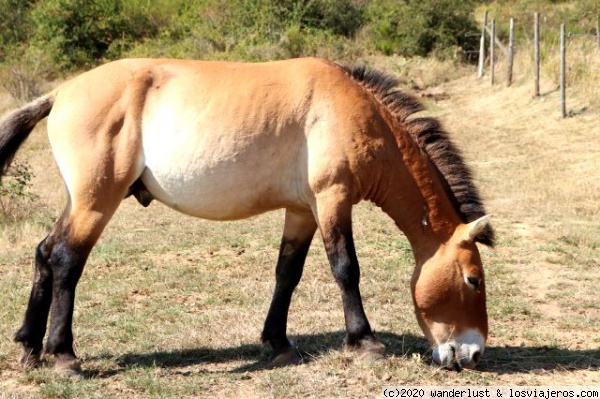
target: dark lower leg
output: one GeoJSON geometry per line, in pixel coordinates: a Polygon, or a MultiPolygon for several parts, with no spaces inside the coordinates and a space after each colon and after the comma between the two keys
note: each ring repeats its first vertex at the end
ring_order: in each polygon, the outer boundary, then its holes
{"type": "Polygon", "coordinates": [[[350,227],[345,227],[334,226],[324,237],[327,253],[333,274],[341,291],[347,335],[345,342],[345,346],[369,352],[383,353],[384,347],[375,339],[365,313],[359,288],[360,272],[350,227]]]}
{"type": "Polygon", "coordinates": [[[73,342],[72,325],[76,287],[82,272],[90,249],[73,246],[66,241],[62,241],[55,246],[52,252],[51,263],[53,279],[52,304],[50,326],[46,347],[46,353],[53,354],[59,360],[76,358],[73,348],[73,342]]]}
{"type": "MultiPolygon", "coordinates": [[[[316,224],[311,214],[307,214],[302,217],[292,214],[288,211],[286,215],[286,225],[280,248],[276,270],[276,286],[262,334],[262,340],[269,343],[273,349],[272,357],[273,361],[277,361],[279,355],[286,357],[286,353],[293,355],[293,350],[287,336],[287,318],[293,292],[301,278],[306,257],[316,228],[316,224]]],[[[293,359],[283,359],[284,363],[293,359]]]]}
{"type": "Polygon", "coordinates": [[[23,354],[20,360],[21,365],[25,367],[35,367],[41,362],[40,357],[43,346],[43,340],[46,330],[47,321],[52,297],[52,272],[48,261],[50,257],[48,240],[48,236],[38,246],[36,250],[36,262],[33,283],[27,308],[22,326],[15,335],[14,340],[23,344],[23,354]]]}
{"type": "Polygon", "coordinates": [[[304,262],[311,242],[299,244],[287,241],[283,239],[281,244],[279,257],[276,269],[276,286],[264,327],[262,335],[263,342],[269,342],[276,353],[290,346],[286,334],[288,312],[293,292],[300,280],[302,275],[304,262]]]}

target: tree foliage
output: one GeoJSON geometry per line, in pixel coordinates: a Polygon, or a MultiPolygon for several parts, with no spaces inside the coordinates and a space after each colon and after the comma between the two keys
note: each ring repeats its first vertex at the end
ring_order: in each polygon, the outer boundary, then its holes
{"type": "Polygon", "coordinates": [[[126,12],[123,0],[46,0],[38,3],[31,11],[31,21],[34,27],[32,42],[38,47],[46,49],[52,54],[54,62],[67,68],[72,67],[86,66],[101,60],[110,54],[112,47],[116,45],[122,45],[122,49],[112,52],[117,56],[125,49],[135,41],[148,37],[153,37],[156,33],[156,28],[145,14],[138,12],[126,12]]]}
{"type": "Polygon", "coordinates": [[[401,54],[407,56],[425,56],[433,52],[443,56],[447,52],[459,48],[472,47],[474,38],[467,34],[478,31],[472,14],[476,4],[475,0],[464,0],[460,1],[450,0],[406,0],[400,7],[398,1],[392,0],[373,1],[368,7],[372,42],[376,49],[386,54],[401,54]]]}
{"type": "Polygon", "coordinates": [[[27,30],[30,25],[27,20],[30,6],[34,0],[0,0],[0,61],[6,56],[7,49],[18,43],[23,42],[27,36],[27,30]]]}
{"type": "Polygon", "coordinates": [[[43,50],[57,70],[84,68],[100,62],[131,55],[201,58],[230,58],[251,60],[285,58],[294,56],[322,54],[324,47],[343,53],[375,51],[391,54],[412,55],[443,54],[448,47],[465,45],[468,31],[476,30],[473,18],[474,0],[213,0],[17,0],[0,0],[0,49],[19,48],[14,54],[21,54],[28,49],[43,50]]]}

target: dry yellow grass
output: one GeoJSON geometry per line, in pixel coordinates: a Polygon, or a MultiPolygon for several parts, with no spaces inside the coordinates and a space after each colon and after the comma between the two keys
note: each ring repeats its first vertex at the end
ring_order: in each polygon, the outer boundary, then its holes
{"type": "MultiPolygon", "coordinates": [[[[572,90],[571,105],[585,111],[573,118],[561,119],[559,109],[559,93],[553,92],[539,98],[532,97],[532,84],[525,82],[508,89],[501,87],[490,88],[488,82],[469,77],[450,83],[444,89],[453,94],[439,113],[451,129],[459,134],[465,151],[475,167],[499,231],[500,243],[493,257],[501,259],[500,265],[513,275],[509,278],[519,289],[520,300],[526,308],[526,317],[519,321],[497,324],[496,335],[503,344],[528,345],[535,343],[567,348],[591,355],[595,360],[596,367],[588,370],[550,372],[544,377],[531,379],[537,383],[568,384],[599,383],[598,365],[600,341],[596,322],[600,317],[600,291],[597,282],[600,277],[600,150],[598,146],[600,111],[594,104],[595,99],[578,95],[578,91],[572,90]],[[499,331],[512,335],[512,339],[499,331]]],[[[510,298],[495,298],[500,302],[510,298]]]]}
{"type": "MultiPolygon", "coordinates": [[[[444,100],[429,104],[429,113],[439,116],[464,150],[476,176],[500,236],[497,250],[482,250],[488,280],[491,333],[479,371],[454,373],[429,365],[427,346],[415,321],[408,288],[413,262],[406,242],[382,213],[367,203],[356,208],[356,241],[363,272],[362,288],[366,310],[374,329],[388,346],[389,357],[376,363],[361,362],[340,350],[343,337],[343,317],[339,292],[329,272],[319,238],[315,238],[303,278],[291,305],[289,335],[297,341],[307,364],[275,370],[266,369],[268,352],[258,341],[274,282],[274,267],[282,223],[281,211],[237,223],[217,223],[187,218],[154,203],[144,210],[133,199],[126,200],[91,255],[78,290],[75,320],[76,349],[85,362],[87,380],[79,382],[64,381],[45,369],[24,374],[15,367],[19,349],[10,339],[21,321],[30,285],[33,249],[60,211],[64,197],[42,127],[32,135],[19,157],[30,161],[36,177],[32,187],[45,206],[21,224],[3,228],[0,236],[0,391],[30,396],[51,397],[379,397],[382,385],[600,385],[600,222],[599,213],[600,185],[600,112],[587,97],[573,92],[572,107],[588,109],[574,118],[560,119],[557,92],[533,99],[529,83],[520,80],[513,88],[494,87],[471,76],[453,79],[431,88],[431,82],[445,81],[423,71],[425,94],[436,93],[444,100]]],[[[404,68],[400,60],[379,61],[392,71],[404,68]]],[[[449,71],[452,65],[435,67],[449,71]]]]}

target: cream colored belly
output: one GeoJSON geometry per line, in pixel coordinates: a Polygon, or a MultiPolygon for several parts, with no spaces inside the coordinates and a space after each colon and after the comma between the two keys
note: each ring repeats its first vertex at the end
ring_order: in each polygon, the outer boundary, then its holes
{"type": "Polygon", "coordinates": [[[162,135],[144,135],[144,146],[145,168],[141,178],[148,190],[156,199],[170,207],[184,213],[201,218],[216,220],[231,220],[244,218],[278,208],[293,206],[302,208],[303,204],[299,190],[304,184],[300,151],[293,139],[288,141],[285,146],[280,146],[281,138],[264,136],[230,137],[220,135],[178,134],[160,136],[162,135]]]}

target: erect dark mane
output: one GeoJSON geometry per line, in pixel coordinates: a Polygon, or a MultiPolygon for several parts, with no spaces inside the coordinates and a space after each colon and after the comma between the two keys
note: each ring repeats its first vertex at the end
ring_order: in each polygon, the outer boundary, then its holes
{"type": "MultiPolygon", "coordinates": [[[[375,69],[369,69],[364,66],[348,67],[341,67],[355,80],[375,96],[398,122],[406,128],[412,138],[424,151],[446,181],[449,193],[454,201],[458,211],[465,223],[473,221],[486,214],[479,192],[474,183],[471,171],[466,164],[460,150],[452,141],[437,119],[430,117],[415,117],[408,120],[408,117],[425,109],[419,100],[411,95],[400,91],[398,81],[394,76],[375,69]]],[[[488,225],[484,231],[477,237],[477,241],[488,246],[494,246],[494,230],[488,225]]]]}

